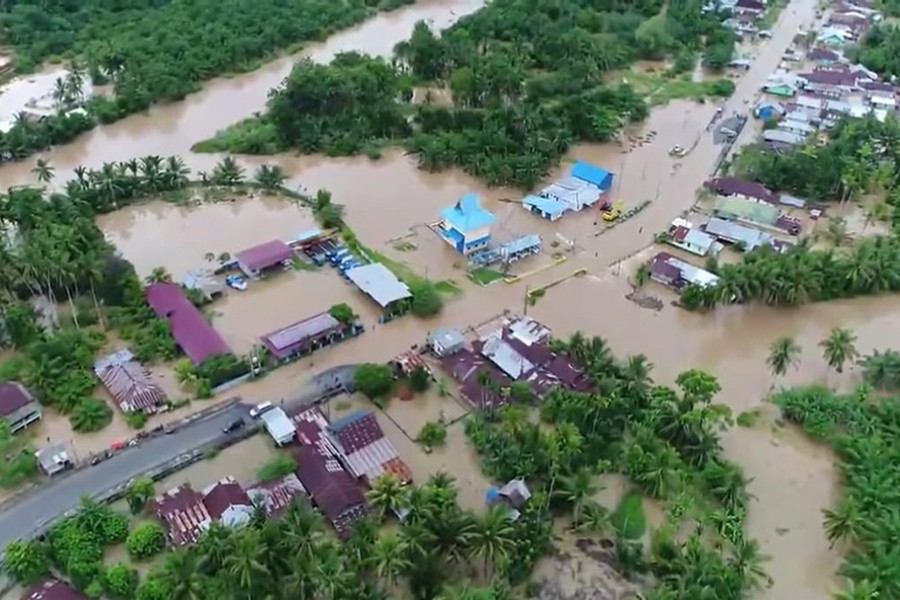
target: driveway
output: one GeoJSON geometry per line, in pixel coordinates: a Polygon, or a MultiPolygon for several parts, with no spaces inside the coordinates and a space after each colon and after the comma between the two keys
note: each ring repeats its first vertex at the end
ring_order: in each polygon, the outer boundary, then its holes
{"type": "MultiPolygon", "coordinates": [[[[249,405],[235,402],[224,406],[221,410],[182,426],[172,433],[143,441],[140,446],[125,449],[113,457],[92,467],[87,467],[52,480],[32,492],[24,494],[19,501],[0,512],[0,549],[18,538],[29,538],[41,530],[49,522],[78,505],[82,496],[100,494],[139,475],[159,467],[181,455],[197,449],[224,437],[221,429],[239,416],[249,421],[249,405]]],[[[336,390],[352,390],[355,365],[334,368],[319,374],[283,403],[286,409],[292,410],[321,401],[336,390]]]]}

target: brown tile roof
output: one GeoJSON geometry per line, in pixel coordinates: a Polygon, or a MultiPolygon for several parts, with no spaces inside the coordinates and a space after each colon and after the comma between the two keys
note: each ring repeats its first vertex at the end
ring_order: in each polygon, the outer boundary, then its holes
{"type": "Polygon", "coordinates": [[[333,525],[340,537],[345,538],[349,536],[355,523],[367,515],[370,507],[356,481],[341,465],[337,458],[323,456],[313,446],[301,445],[295,451],[298,477],[308,491],[314,503],[333,525]]]}
{"type": "Polygon", "coordinates": [[[16,382],[5,382],[0,385],[0,416],[4,416],[9,415],[32,402],[34,399],[30,392],[20,383],[16,382]]]}
{"type": "Polygon", "coordinates": [[[216,521],[220,520],[223,514],[230,508],[236,506],[252,507],[250,498],[241,486],[232,478],[226,478],[213,485],[205,494],[203,498],[203,502],[211,518],[216,521]]]}
{"type": "Polygon", "coordinates": [[[373,411],[359,410],[331,423],[330,430],[346,460],[351,472],[358,477],[364,478],[369,485],[385,474],[392,473],[403,483],[412,482],[412,473],[391,442],[385,436],[373,411]]]}
{"type": "Polygon", "coordinates": [[[734,177],[713,178],[707,183],[709,189],[718,194],[727,196],[738,195],[754,198],[773,204],[777,202],[778,194],[774,193],[758,182],[746,180],[734,177]]]}
{"type": "Polygon", "coordinates": [[[65,583],[55,579],[49,579],[30,588],[25,594],[21,596],[21,600],[89,600],[86,596],[75,590],[65,583]]]}
{"type": "Polygon", "coordinates": [[[167,402],[166,394],[157,384],[150,380],[150,372],[139,363],[133,360],[128,360],[120,362],[114,362],[100,367],[94,371],[109,393],[124,412],[136,412],[141,411],[152,414],[167,402]]]}
{"type": "Polygon", "coordinates": [[[150,508],[164,523],[168,531],[171,544],[177,547],[195,543],[212,520],[200,494],[193,490],[190,484],[184,484],[167,492],[150,503],[150,508]]]}
{"type": "Polygon", "coordinates": [[[248,488],[247,493],[250,498],[256,502],[261,502],[266,511],[266,515],[271,518],[278,518],[294,501],[308,501],[308,493],[296,475],[292,473],[280,479],[258,483],[248,488]]]}

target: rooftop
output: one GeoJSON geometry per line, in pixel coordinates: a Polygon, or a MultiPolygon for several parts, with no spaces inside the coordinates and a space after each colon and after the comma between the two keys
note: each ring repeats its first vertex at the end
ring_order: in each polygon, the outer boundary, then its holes
{"type": "Polygon", "coordinates": [[[351,269],[346,273],[347,277],[361,290],[369,296],[382,307],[386,307],[394,302],[411,297],[411,293],[407,285],[401,281],[386,267],[380,263],[372,263],[351,269]]]}
{"type": "Polygon", "coordinates": [[[716,202],[714,211],[717,215],[725,218],[740,219],[748,220],[759,224],[772,226],[777,222],[780,212],[777,206],[770,204],[766,204],[750,201],[737,197],[719,197],[716,202]]]}
{"type": "Polygon", "coordinates": [[[298,346],[304,342],[333,330],[340,330],[344,326],[326,311],[317,315],[262,336],[260,339],[273,356],[280,359],[288,355],[298,346]]]}
{"type": "Polygon", "coordinates": [[[19,382],[3,382],[0,386],[0,417],[9,415],[32,402],[34,399],[28,390],[19,382]]]}
{"type": "Polygon", "coordinates": [[[412,473],[395,448],[385,435],[372,411],[360,410],[332,422],[331,433],[338,443],[347,461],[350,468],[357,477],[364,477],[370,485],[381,476],[391,473],[401,482],[408,483],[412,481],[412,473]]]}
{"type": "Polygon", "coordinates": [[[102,358],[95,363],[94,368],[95,373],[109,393],[124,412],[134,412],[139,411],[154,412],[168,401],[166,395],[159,385],[150,380],[150,372],[134,359],[134,355],[128,350],[123,350],[102,358]]]}
{"type": "Polygon", "coordinates": [[[603,191],[608,190],[612,185],[613,175],[607,170],[583,161],[578,161],[572,167],[570,171],[571,176],[588,182],[594,185],[603,191]]]}
{"type": "Polygon", "coordinates": [[[227,510],[233,507],[243,507],[248,509],[252,506],[250,498],[237,481],[232,478],[226,478],[212,485],[204,491],[203,502],[211,518],[216,521],[220,520],[227,510]]]}
{"type": "Polygon", "coordinates": [[[347,537],[352,530],[353,524],[368,513],[368,505],[362,492],[356,481],[341,465],[337,458],[322,455],[315,446],[302,445],[295,450],[295,457],[297,464],[297,475],[319,509],[331,522],[341,537],[347,537]]]}
{"type": "Polygon", "coordinates": [[[722,177],[710,180],[707,185],[709,189],[718,194],[725,196],[739,195],[757,199],[766,202],[774,204],[777,200],[777,194],[773,192],[758,182],[746,180],[734,177],[722,177]]]}
{"type": "Polygon", "coordinates": [[[741,243],[746,251],[748,252],[771,241],[771,235],[765,232],[723,219],[717,218],[710,218],[705,227],[707,232],[717,237],[733,243],[741,243]]]}
{"type": "Polygon", "coordinates": [[[88,600],[88,597],[75,590],[65,583],[55,579],[50,579],[33,586],[21,597],[21,600],[88,600]]]}
{"type": "Polygon", "coordinates": [[[230,349],[219,334],[196,307],[187,298],[178,284],[162,282],[149,285],[146,289],[147,302],[159,318],[169,322],[173,336],[180,347],[196,366],[213,356],[231,353],[230,349]]]}
{"type": "Polygon", "coordinates": [[[168,491],[158,497],[150,503],[150,508],[164,523],[167,529],[171,543],[176,547],[188,545],[197,542],[202,534],[211,522],[211,517],[203,501],[202,496],[187,483],[168,491]]]}
{"type": "Polygon", "coordinates": [[[280,445],[288,443],[294,438],[295,430],[293,423],[284,411],[279,407],[274,407],[267,410],[260,415],[266,429],[276,443],[280,445]]]}
{"type": "Polygon", "coordinates": [[[290,505],[298,499],[307,497],[307,493],[299,479],[295,474],[291,473],[279,479],[258,483],[247,489],[247,494],[255,504],[260,504],[264,507],[267,517],[272,518],[280,516],[290,505]]]}
{"type": "Polygon", "coordinates": [[[273,240],[238,252],[235,257],[239,263],[248,270],[254,272],[280,264],[294,257],[295,253],[286,243],[280,240],[273,240]]]}
{"type": "Polygon", "coordinates": [[[561,215],[567,211],[569,207],[566,203],[559,200],[533,195],[527,195],[522,201],[524,206],[530,209],[535,208],[541,212],[546,213],[552,217],[561,215]]]}
{"type": "Polygon", "coordinates": [[[496,219],[494,215],[481,207],[478,195],[470,193],[462,196],[455,205],[442,211],[441,216],[455,229],[462,232],[470,232],[487,227],[494,223],[496,219]]]}

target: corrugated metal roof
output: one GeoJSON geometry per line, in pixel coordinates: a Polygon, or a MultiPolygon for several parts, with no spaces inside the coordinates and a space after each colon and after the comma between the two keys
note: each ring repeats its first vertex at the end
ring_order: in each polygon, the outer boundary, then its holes
{"type": "Polygon", "coordinates": [[[150,413],[154,412],[166,403],[167,399],[165,392],[157,384],[150,380],[150,372],[135,360],[131,352],[124,350],[102,358],[95,363],[95,373],[109,393],[124,412],[131,412],[142,411],[150,413]]]}
{"type": "Polygon", "coordinates": [[[276,358],[283,358],[291,353],[293,348],[302,344],[306,341],[331,331],[340,329],[344,326],[328,312],[324,312],[262,336],[260,340],[276,358]]]}
{"type": "Polygon", "coordinates": [[[168,320],[172,334],[179,346],[195,365],[199,365],[212,356],[231,353],[230,349],[218,333],[193,304],[185,296],[180,286],[172,283],[164,282],[152,284],[146,288],[146,299],[158,318],[168,320]]]}
{"type": "Polygon", "coordinates": [[[200,494],[193,490],[187,483],[168,491],[151,503],[151,510],[165,523],[172,545],[177,547],[195,543],[203,532],[210,524],[211,518],[200,494]]]}
{"type": "Polygon", "coordinates": [[[515,380],[520,378],[526,373],[532,370],[535,365],[528,360],[510,346],[500,335],[493,334],[486,339],[482,350],[482,354],[489,359],[500,369],[510,377],[515,380]]]}
{"type": "Polygon", "coordinates": [[[568,204],[559,200],[551,198],[546,198],[534,195],[529,195],[524,197],[522,202],[525,207],[531,209],[532,207],[541,212],[546,213],[552,217],[561,215],[566,212],[569,208],[568,204]]]}
{"type": "Polygon", "coordinates": [[[277,265],[294,257],[295,253],[286,243],[280,240],[273,240],[241,251],[234,255],[238,262],[247,269],[254,272],[277,265]]]}
{"type": "Polygon", "coordinates": [[[771,235],[765,232],[723,219],[715,218],[711,218],[707,223],[705,227],[707,232],[724,240],[735,243],[739,242],[744,245],[744,249],[748,252],[758,247],[767,243],[771,239],[771,235]]]}
{"type": "Polygon", "coordinates": [[[386,267],[380,263],[374,263],[350,269],[345,275],[361,290],[368,295],[381,306],[385,307],[396,301],[411,297],[410,291],[406,284],[402,282],[386,267]]]}
{"type": "Polygon", "coordinates": [[[583,161],[577,161],[570,170],[572,176],[583,180],[596,186],[603,191],[607,190],[611,187],[613,176],[610,172],[602,168],[583,161]]]}
{"type": "Polygon", "coordinates": [[[246,494],[256,503],[262,503],[268,517],[277,517],[294,502],[299,498],[306,498],[308,494],[297,476],[292,473],[280,479],[258,483],[248,489],[246,494]]]}

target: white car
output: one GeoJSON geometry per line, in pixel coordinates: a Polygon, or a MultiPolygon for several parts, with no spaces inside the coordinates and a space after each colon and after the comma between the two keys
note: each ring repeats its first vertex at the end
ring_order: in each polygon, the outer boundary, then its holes
{"type": "Polygon", "coordinates": [[[273,404],[270,402],[264,402],[257,405],[251,409],[249,414],[252,418],[256,418],[260,416],[260,415],[273,407],[273,404]]]}

